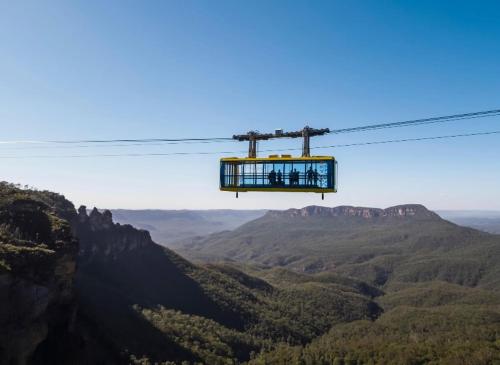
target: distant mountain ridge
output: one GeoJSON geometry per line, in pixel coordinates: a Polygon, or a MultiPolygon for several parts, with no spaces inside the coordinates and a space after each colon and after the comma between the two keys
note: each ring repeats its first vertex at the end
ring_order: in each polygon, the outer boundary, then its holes
{"type": "Polygon", "coordinates": [[[422,205],[416,204],[407,204],[390,207],[385,209],[364,207],[344,206],[332,207],[314,206],[309,206],[299,209],[290,209],[282,211],[269,211],[267,214],[271,216],[310,217],[314,216],[331,217],[341,217],[339,216],[350,217],[375,218],[392,217],[407,217],[430,218],[440,218],[437,214],[429,210],[422,205]]]}

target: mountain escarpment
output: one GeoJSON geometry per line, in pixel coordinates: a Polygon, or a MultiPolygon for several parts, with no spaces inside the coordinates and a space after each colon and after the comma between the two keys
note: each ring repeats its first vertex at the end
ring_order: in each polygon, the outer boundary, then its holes
{"type": "Polygon", "coordinates": [[[72,234],[69,222],[75,214],[73,206],[60,195],[47,192],[27,191],[3,182],[0,186],[0,364],[51,363],[54,358],[67,359],[68,349],[73,345],[71,341],[74,336],[74,328],[76,310],[75,295],[73,284],[78,248],[77,241],[72,234]]]}

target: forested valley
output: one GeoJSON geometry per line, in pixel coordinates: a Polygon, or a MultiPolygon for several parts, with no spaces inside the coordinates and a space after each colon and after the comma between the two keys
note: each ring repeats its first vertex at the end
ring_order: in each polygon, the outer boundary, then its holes
{"type": "Polygon", "coordinates": [[[62,195],[1,183],[0,191],[0,364],[7,364],[324,364],[500,364],[500,237],[450,223],[420,205],[405,205],[384,209],[345,207],[308,207],[296,210],[272,211],[233,230],[190,239],[180,244],[178,253],[154,243],[147,231],[114,222],[111,212],[83,207],[77,209],[62,195]]]}

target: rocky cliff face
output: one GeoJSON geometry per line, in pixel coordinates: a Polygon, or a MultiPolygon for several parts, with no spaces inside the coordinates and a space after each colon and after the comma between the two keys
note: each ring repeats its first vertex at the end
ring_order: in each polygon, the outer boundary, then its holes
{"type": "Polygon", "coordinates": [[[48,353],[57,353],[57,349],[52,347],[55,342],[51,340],[60,336],[64,339],[70,333],[76,309],[73,287],[73,276],[75,272],[78,245],[72,234],[70,225],[66,219],[75,215],[75,211],[71,204],[59,195],[46,192],[25,191],[3,182],[0,186],[0,364],[21,364],[41,362],[48,353]]]}
{"type": "Polygon", "coordinates": [[[79,265],[75,280],[75,285],[79,298],[79,318],[85,318],[87,327],[91,329],[92,341],[87,347],[93,359],[98,359],[98,364],[130,364],[131,355],[141,356],[145,354],[155,363],[170,359],[176,360],[190,358],[186,350],[159,331],[141,316],[137,308],[157,308],[162,307],[202,316],[225,323],[243,323],[238,313],[221,308],[189,274],[200,269],[168,249],[155,244],[147,231],[138,230],[129,225],[113,223],[111,212],[94,209],[88,214],[86,207],[80,207],[73,225],[74,231],[80,241],[79,265]]]}
{"type": "Polygon", "coordinates": [[[421,205],[415,204],[410,204],[391,207],[385,209],[347,206],[340,206],[332,208],[317,206],[310,206],[299,209],[291,209],[284,211],[272,211],[268,212],[268,216],[279,217],[359,217],[367,219],[395,217],[434,218],[439,218],[439,216],[421,205]]]}
{"type": "Polygon", "coordinates": [[[148,232],[137,230],[128,225],[113,224],[110,211],[99,212],[96,208],[88,215],[85,207],[81,207],[77,212],[72,204],[62,196],[54,193],[25,190],[10,184],[0,183],[0,365],[88,363],[117,363],[113,353],[99,338],[98,324],[81,313],[82,294],[77,286],[77,266],[79,271],[90,262],[112,262],[122,254],[154,245],[148,232]]]}
{"type": "Polygon", "coordinates": [[[108,209],[101,213],[95,207],[89,215],[85,206],[81,206],[78,210],[78,215],[73,224],[73,231],[80,241],[79,263],[83,265],[89,261],[94,259],[103,260],[113,260],[123,253],[150,246],[154,244],[148,231],[143,230],[139,230],[127,224],[123,225],[113,222],[112,214],[108,209]]]}

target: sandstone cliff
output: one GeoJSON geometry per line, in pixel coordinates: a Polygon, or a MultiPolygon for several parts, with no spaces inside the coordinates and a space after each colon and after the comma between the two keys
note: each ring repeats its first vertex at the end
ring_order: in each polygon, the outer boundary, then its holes
{"type": "Polygon", "coordinates": [[[106,210],[101,213],[95,208],[88,214],[85,206],[81,206],[78,210],[78,216],[73,222],[73,229],[75,236],[79,238],[80,244],[79,263],[83,265],[93,260],[111,260],[115,259],[122,253],[149,246],[154,244],[148,231],[143,230],[139,230],[127,224],[123,225],[114,222],[110,211],[106,210]]]}
{"type": "Polygon", "coordinates": [[[311,216],[334,217],[360,217],[368,219],[377,218],[384,218],[397,217],[402,218],[406,217],[419,218],[439,218],[439,216],[422,205],[416,204],[408,204],[404,205],[400,205],[384,209],[363,207],[345,206],[331,207],[313,206],[309,206],[299,209],[290,209],[283,211],[273,211],[267,212],[268,216],[279,217],[307,217],[311,216]]]}

